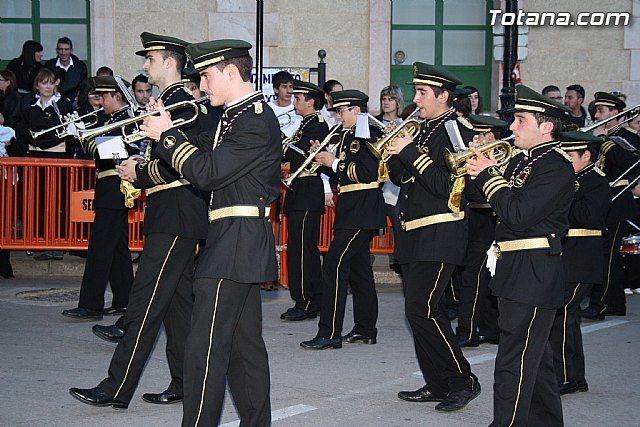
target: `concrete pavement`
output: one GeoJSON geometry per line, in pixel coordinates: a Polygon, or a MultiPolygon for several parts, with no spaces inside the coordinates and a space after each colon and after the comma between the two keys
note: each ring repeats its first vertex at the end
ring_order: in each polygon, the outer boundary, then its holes
{"type": "MultiPolygon", "coordinates": [[[[486,344],[465,352],[483,388],[481,395],[462,411],[446,414],[436,412],[432,403],[413,404],[401,401],[395,396],[398,391],[415,389],[424,385],[415,358],[411,336],[403,316],[403,296],[399,285],[379,284],[379,332],[377,345],[345,344],[341,350],[310,351],[301,349],[298,342],[315,337],[318,322],[286,323],[279,320],[279,314],[291,305],[287,291],[263,292],[264,335],[270,358],[272,387],[271,396],[274,426],[340,427],[345,426],[488,426],[492,413],[492,375],[496,346],[486,344]]],[[[68,387],[94,387],[105,377],[114,345],[98,339],[91,332],[92,322],[75,321],[61,316],[62,309],[76,307],[79,277],[48,276],[0,280],[0,408],[0,426],[24,427],[81,426],[178,426],[181,419],[182,405],[158,406],[146,403],[139,398],[144,392],[160,392],[166,388],[169,378],[164,351],[166,335],[161,334],[128,411],[94,407],[82,404],[68,394],[68,387]]],[[[640,337],[640,296],[628,297],[628,316],[610,317],[603,322],[583,324],[590,392],[565,396],[562,400],[566,426],[640,426],[638,403],[640,337]]],[[[240,425],[228,394],[222,421],[224,426],[240,425]]],[[[351,303],[349,299],[344,328],[347,333],[353,325],[351,303]]],[[[116,317],[104,317],[102,325],[115,321],[116,317]]]]}

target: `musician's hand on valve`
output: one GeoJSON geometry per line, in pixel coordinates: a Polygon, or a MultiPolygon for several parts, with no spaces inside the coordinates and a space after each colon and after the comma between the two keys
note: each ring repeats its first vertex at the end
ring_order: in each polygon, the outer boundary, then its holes
{"type": "Polygon", "coordinates": [[[167,130],[173,127],[170,113],[165,110],[162,100],[157,100],[155,105],[156,107],[157,114],[150,116],[144,119],[143,123],[140,127],[140,133],[142,136],[150,138],[156,141],[159,141],[161,134],[167,130]]]}
{"type": "Polygon", "coordinates": [[[497,165],[497,161],[492,151],[489,153],[489,157],[487,157],[481,152],[476,148],[471,147],[471,151],[477,156],[469,158],[466,162],[466,168],[468,175],[475,177],[479,175],[483,170],[489,167],[497,165]]]}
{"type": "Polygon", "coordinates": [[[472,141],[469,145],[469,147],[473,147],[476,148],[483,145],[488,143],[493,142],[496,140],[494,135],[491,131],[487,133],[479,134],[474,136],[472,141]]]}
{"type": "Polygon", "coordinates": [[[310,140],[310,150],[308,151],[312,152],[316,151],[319,145],[320,145],[320,141],[318,140],[310,140]]]}
{"type": "Polygon", "coordinates": [[[396,155],[400,153],[403,149],[413,141],[413,138],[409,135],[403,130],[400,134],[393,139],[387,146],[387,151],[389,154],[396,155]]]}
{"type": "Polygon", "coordinates": [[[136,181],[137,177],[136,172],[136,166],[138,163],[135,158],[130,158],[123,161],[123,162],[116,166],[120,179],[127,181],[132,182],[136,181]]]}
{"type": "Polygon", "coordinates": [[[333,153],[332,153],[328,151],[322,151],[315,155],[315,162],[327,167],[331,167],[336,158],[333,153]]]}

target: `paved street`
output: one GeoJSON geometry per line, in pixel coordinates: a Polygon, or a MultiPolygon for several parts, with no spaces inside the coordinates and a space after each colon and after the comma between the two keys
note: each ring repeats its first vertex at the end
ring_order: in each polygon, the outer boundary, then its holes
{"type": "MultiPolygon", "coordinates": [[[[480,426],[490,424],[492,411],[492,375],[496,346],[486,344],[465,352],[483,388],[481,395],[462,411],[444,415],[435,411],[432,403],[414,404],[397,400],[396,391],[417,389],[423,385],[415,358],[411,337],[403,315],[403,297],[399,285],[381,284],[378,344],[372,346],[361,344],[346,344],[341,350],[309,351],[299,348],[299,342],[314,337],[317,322],[283,323],[278,317],[290,304],[287,291],[263,292],[264,334],[270,357],[272,386],[271,395],[274,425],[283,427],[394,426],[480,426]]],[[[92,322],[73,321],[60,315],[62,309],[75,307],[80,277],[45,277],[0,280],[0,379],[0,426],[20,427],[87,426],[178,426],[181,418],[181,404],[161,407],[143,402],[139,397],[146,392],[160,392],[168,386],[169,378],[164,351],[166,338],[162,332],[128,411],[92,407],[79,403],[68,394],[68,387],[94,387],[105,376],[114,345],[98,339],[91,331],[92,322]],[[47,293],[37,291],[56,289],[47,293]]],[[[583,324],[590,392],[571,395],[562,398],[566,426],[640,426],[638,400],[640,337],[640,295],[628,298],[628,316],[607,318],[604,322],[583,324]]],[[[239,425],[232,403],[228,397],[222,420],[224,426],[239,425]]],[[[353,323],[349,299],[344,331],[349,331],[353,323]]],[[[115,321],[116,317],[105,317],[104,323],[115,321]]]]}

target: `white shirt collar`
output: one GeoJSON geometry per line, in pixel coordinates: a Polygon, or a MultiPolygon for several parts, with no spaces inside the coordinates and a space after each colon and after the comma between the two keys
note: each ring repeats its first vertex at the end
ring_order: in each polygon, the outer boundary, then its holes
{"type": "Polygon", "coordinates": [[[34,104],[31,105],[33,106],[37,106],[44,110],[49,106],[50,106],[55,102],[57,102],[60,98],[60,94],[56,94],[52,97],[43,105],[41,101],[41,98],[39,94],[36,94],[36,100],[34,104]]]}
{"type": "Polygon", "coordinates": [[[70,61],[68,65],[65,68],[65,66],[61,64],[60,58],[57,59],[56,66],[57,67],[63,68],[66,72],[72,66],[74,66],[73,58],[71,57],[70,56],[70,61]]]}

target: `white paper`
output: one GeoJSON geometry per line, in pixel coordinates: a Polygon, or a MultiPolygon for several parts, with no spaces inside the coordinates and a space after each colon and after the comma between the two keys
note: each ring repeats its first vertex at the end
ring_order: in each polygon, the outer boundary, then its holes
{"type": "Polygon", "coordinates": [[[111,137],[96,137],[96,143],[98,150],[99,156],[101,159],[122,160],[127,159],[129,155],[127,151],[122,136],[113,136],[111,137]]]}

